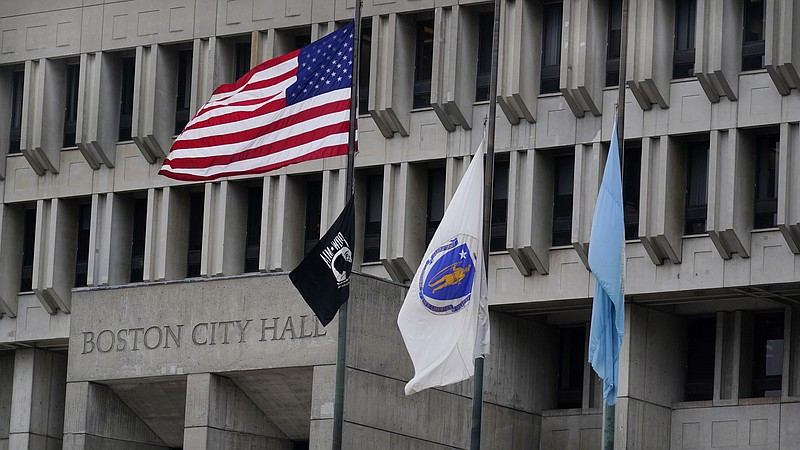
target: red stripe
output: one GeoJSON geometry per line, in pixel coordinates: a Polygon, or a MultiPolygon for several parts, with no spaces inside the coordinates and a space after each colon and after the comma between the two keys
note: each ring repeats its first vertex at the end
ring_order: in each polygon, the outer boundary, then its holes
{"type": "MultiPolygon", "coordinates": [[[[295,114],[265,124],[259,127],[217,135],[203,137],[192,139],[176,139],[171,150],[202,148],[250,141],[256,138],[311,119],[332,113],[349,110],[350,104],[350,99],[345,99],[303,110],[295,114]]],[[[259,108],[255,113],[247,112],[237,112],[222,116],[215,117],[204,122],[205,126],[215,125],[219,123],[229,123],[260,116],[259,108]]],[[[285,104],[285,100],[275,103],[281,103],[285,104]]]]}
{"type": "MultiPolygon", "coordinates": [[[[263,97],[236,102],[226,102],[231,98],[237,96],[242,93],[259,89],[263,89],[282,82],[292,77],[296,76],[297,70],[296,68],[294,69],[267,80],[258,81],[247,85],[240,91],[226,98],[215,100],[215,102],[219,104],[201,108],[197,115],[223,107],[242,105],[253,104],[247,102],[262,102],[271,97],[263,97]]],[[[278,95],[280,93],[277,93],[272,96],[278,95]]]]}
{"type": "Polygon", "coordinates": [[[234,83],[220,85],[213,93],[213,95],[231,92],[237,89],[245,84],[257,73],[270,68],[294,58],[299,54],[300,50],[299,49],[289,53],[261,63],[249,71],[234,83]]]}

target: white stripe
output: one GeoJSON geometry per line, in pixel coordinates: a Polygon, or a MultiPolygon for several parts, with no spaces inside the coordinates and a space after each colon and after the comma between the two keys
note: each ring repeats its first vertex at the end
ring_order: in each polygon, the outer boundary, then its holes
{"type": "Polygon", "coordinates": [[[295,57],[279,64],[255,73],[248,82],[233,91],[217,94],[213,94],[209,100],[209,102],[218,101],[223,98],[228,97],[239,92],[247,86],[252,83],[270,79],[285,73],[297,68],[297,58],[295,57]]]}
{"type": "Polygon", "coordinates": [[[281,98],[285,95],[285,91],[296,81],[296,77],[291,77],[281,82],[267,88],[241,92],[223,102],[210,102],[203,106],[192,121],[193,123],[210,118],[238,111],[253,111],[267,103],[281,98]],[[261,102],[251,105],[233,105],[231,104],[260,98],[261,102]],[[214,110],[209,108],[215,107],[214,110]]]}

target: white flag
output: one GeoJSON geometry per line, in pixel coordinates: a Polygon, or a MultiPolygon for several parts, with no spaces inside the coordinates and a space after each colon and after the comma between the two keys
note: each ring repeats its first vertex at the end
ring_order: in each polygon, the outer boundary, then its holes
{"type": "Polygon", "coordinates": [[[488,354],[489,342],[489,329],[486,280],[482,242],[484,162],[484,143],[482,142],[461,182],[428,247],[413,280],[398,317],[398,325],[415,368],[415,376],[405,387],[406,396],[430,387],[449,385],[469,378],[474,374],[474,357],[488,354]]]}

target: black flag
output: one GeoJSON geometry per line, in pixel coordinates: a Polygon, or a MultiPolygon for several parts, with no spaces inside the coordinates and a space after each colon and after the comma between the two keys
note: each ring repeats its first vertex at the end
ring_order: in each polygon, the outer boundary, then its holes
{"type": "Polygon", "coordinates": [[[349,298],[349,288],[352,265],[352,245],[354,238],[354,218],[353,199],[352,195],[342,212],[326,233],[298,266],[289,275],[292,282],[324,327],[332,321],[340,307],[349,298]]]}

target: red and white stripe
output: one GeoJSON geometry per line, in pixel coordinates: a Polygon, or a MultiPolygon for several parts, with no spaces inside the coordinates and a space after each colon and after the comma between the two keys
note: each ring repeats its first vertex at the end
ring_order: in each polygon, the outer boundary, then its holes
{"type": "Polygon", "coordinates": [[[347,154],[351,88],[339,89],[287,106],[285,97],[287,88],[296,81],[298,55],[300,49],[258,65],[235,83],[219,86],[177,138],[159,173],[171,178],[187,181],[211,180],[223,177],[266,172],[295,163],[314,159],[347,154]]]}

